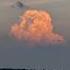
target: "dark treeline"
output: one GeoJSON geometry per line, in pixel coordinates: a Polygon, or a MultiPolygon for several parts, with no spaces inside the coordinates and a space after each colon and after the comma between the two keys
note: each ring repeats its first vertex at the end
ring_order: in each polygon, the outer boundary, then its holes
{"type": "Polygon", "coordinates": [[[6,68],[0,68],[0,70],[37,70],[35,69],[18,69],[6,68]]]}

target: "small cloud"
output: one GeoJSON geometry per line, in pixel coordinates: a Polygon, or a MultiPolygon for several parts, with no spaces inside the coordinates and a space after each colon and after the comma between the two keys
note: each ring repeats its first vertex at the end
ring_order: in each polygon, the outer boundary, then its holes
{"type": "Polygon", "coordinates": [[[45,12],[47,11],[37,10],[28,10],[24,13],[23,14],[21,17],[21,21],[17,24],[16,22],[15,24],[11,26],[11,28],[10,32],[11,36],[15,37],[17,40],[26,40],[30,42],[32,46],[33,43],[38,43],[38,44],[42,42],[44,43],[51,44],[60,44],[64,42],[64,40],[63,36],[59,35],[59,34],[54,32],[53,30],[53,26],[51,20],[52,22],[52,19],[49,14],[50,13],[45,12]],[[29,19],[31,19],[31,22],[29,22],[29,19]]]}

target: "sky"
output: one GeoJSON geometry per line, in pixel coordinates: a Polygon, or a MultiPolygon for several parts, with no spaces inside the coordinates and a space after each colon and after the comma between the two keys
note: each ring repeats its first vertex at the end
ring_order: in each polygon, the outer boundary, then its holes
{"type": "Polygon", "coordinates": [[[27,8],[23,9],[18,8],[16,7],[12,7],[11,4],[15,5],[16,0],[15,1],[13,0],[0,0],[0,67],[7,67],[20,68],[27,67],[25,68],[40,67],[44,67],[48,66],[50,68],[56,68],[56,70],[60,70],[61,66],[62,68],[63,66],[64,70],[70,70],[70,53],[69,55],[70,51],[70,30],[69,32],[70,28],[70,8],[69,10],[70,5],[70,1],[68,0],[51,0],[53,1],[49,0],[50,1],[46,0],[34,0],[30,2],[31,1],[27,0],[27,5],[24,1],[24,4],[31,8],[39,9],[48,11],[50,14],[53,20],[54,31],[58,33],[63,35],[65,40],[65,43],[60,45],[50,46],[45,45],[47,44],[43,44],[37,45],[39,44],[33,45],[36,47],[30,48],[28,45],[25,41],[18,41],[13,38],[9,35],[9,32],[11,25],[18,21],[18,18],[19,20],[21,14],[25,11],[27,10],[27,8]],[[41,1],[39,2],[37,4],[37,1],[41,1]],[[9,1],[9,5],[8,3],[9,1]]]}
{"type": "Polygon", "coordinates": [[[63,0],[24,0],[25,3],[30,5],[30,4],[34,5],[32,4],[37,4],[48,3],[59,2],[63,0]]]}

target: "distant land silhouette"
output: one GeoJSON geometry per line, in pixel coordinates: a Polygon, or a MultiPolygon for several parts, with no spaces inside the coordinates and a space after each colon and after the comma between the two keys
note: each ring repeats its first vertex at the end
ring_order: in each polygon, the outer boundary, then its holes
{"type": "MultiPolygon", "coordinates": [[[[0,68],[0,70],[37,70],[35,69],[24,69],[26,68],[22,69],[18,69],[8,68],[0,68]]],[[[44,68],[43,70],[45,70],[44,68]]]]}

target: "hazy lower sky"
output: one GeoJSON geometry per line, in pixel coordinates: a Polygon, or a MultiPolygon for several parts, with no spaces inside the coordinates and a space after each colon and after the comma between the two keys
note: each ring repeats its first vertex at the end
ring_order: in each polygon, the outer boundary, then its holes
{"type": "Polygon", "coordinates": [[[23,12],[29,8],[22,9],[15,7],[17,6],[13,7],[10,5],[15,5],[15,2],[18,0],[0,0],[0,67],[13,67],[18,68],[23,67],[27,67],[29,68],[34,66],[34,64],[37,68],[37,65],[41,66],[41,64],[44,68],[47,64],[50,68],[56,68],[56,70],[60,70],[60,66],[62,67],[63,65],[64,70],[70,70],[70,8],[69,10],[70,6],[70,2],[69,0],[36,0],[31,1],[33,4],[34,2],[34,5],[30,3],[30,2],[30,0],[27,0],[28,4],[27,5],[32,8],[44,10],[47,10],[50,14],[52,18],[53,21],[54,31],[58,33],[63,35],[66,41],[65,44],[53,46],[51,47],[46,46],[48,45],[43,44],[37,45],[36,43],[35,48],[29,48],[27,43],[23,41],[21,42],[15,40],[9,36],[9,30],[11,25],[18,21],[19,17],[22,13],[23,12]],[[39,4],[39,1],[41,2],[39,4]],[[37,1],[38,1],[38,4],[37,2],[37,1]]]}

